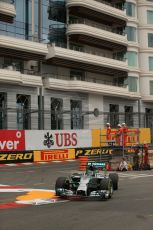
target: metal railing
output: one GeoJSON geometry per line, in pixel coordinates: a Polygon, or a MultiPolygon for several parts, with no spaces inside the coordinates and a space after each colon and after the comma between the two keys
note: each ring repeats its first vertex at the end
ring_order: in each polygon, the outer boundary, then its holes
{"type": "Polygon", "coordinates": [[[127,86],[127,84],[115,82],[113,81],[104,80],[95,78],[89,78],[87,77],[81,78],[81,76],[75,77],[71,76],[73,77],[66,75],[62,75],[51,73],[44,73],[43,72],[42,77],[46,78],[50,78],[62,80],[80,81],[88,82],[92,83],[101,84],[113,86],[117,87],[126,88],[127,86]]]}
{"type": "Polygon", "coordinates": [[[32,69],[25,69],[21,67],[15,66],[17,65],[11,64],[13,65],[4,65],[0,66],[0,69],[10,70],[11,71],[15,71],[19,72],[23,74],[33,75],[40,76],[40,72],[36,71],[32,69]]]}
{"type": "Polygon", "coordinates": [[[103,30],[117,34],[124,36],[125,36],[125,33],[120,31],[117,29],[110,27],[112,26],[107,26],[107,25],[94,22],[86,19],[80,18],[76,19],[71,19],[69,22],[69,24],[83,24],[99,29],[103,30]]]}
{"type": "MultiPolygon", "coordinates": [[[[72,120],[78,124],[81,124],[82,129],[95,128],[104,128],[107,122],[109,122],[112,128],[117,128],[117,124],[125,122],[129,128],[151,128],[151,133],[153,136],[153,114],[141,113],[130,113],[106,112],[100,111],[98,117],[95,117],[93,111],[86,111],[82,110],[82,111],[76,113],[70,110],[63,110],[63,108],[57,112],[49,110],[40,110],[36,105],[34,109],[30,109],[32,108],[27,109],[23,107],[22,109],[16,108],[10,108],[6,107],[4,108],[0,107],[0,129],[17,129],[19,124],[22,130],[24,127],[28,127],[25,129],[39,129],[40,126],[42,130],[43,129],[53,129],[52,127],[54,126],[54,129],[59,129],[58,124],[59,119],[62,124],[61,129],[71,129],[71,124],[70,126],[72,120]],[[51,116],[54,116],[54,119],[51,119],[51,116]],[[39,119],[41,115],[43,119],[39,119]]],[[[78,128],[80,129],[80,125],[78,128]]]]}
{"type": "Polygon", "coordinates": [[[0,2],[6,2],[4,3],[14,4],[15,1],[13,0],[0,0],[0,2]]]}
{"type": "MultiPolygon", "coordinates": [[[[17,21],[14,21],[14,23],[10,25],[11,24],[6,23],[2,23],[0,27],[0,35],[4,35],[8,36],[22,39],[40,43],[47,43],[49,42],[48,38],[48,34],[43,33],[41,34],[42,38],[40,39],[38,35],[38,26],[35,26],[35,35],[32,35],[32,25],[17,21]]],[[[43,30],[49,31],[49,28],[41,28],[43,32],[43,30]]]]}
{"type": "Polygon", "coordinates": [[[94,0],[96,1],[110,6],[116,8],[120,10],[124,10],[124,6],[122,5],[123,6],[119,6],[115,4],[102,0],[94,0]]]}

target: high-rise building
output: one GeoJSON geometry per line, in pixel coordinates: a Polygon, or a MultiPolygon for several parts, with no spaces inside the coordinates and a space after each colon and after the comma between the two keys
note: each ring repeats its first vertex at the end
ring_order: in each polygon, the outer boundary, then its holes
{"type": "Polygon", "coordinates": [[[142,119],[139,113],[144,113],[143,120],[143,126],[152,126],[153,119],[151,115],[153,111],[153,19],[153,1],[141,0],[55,0],[19,0],[9,1],[0,0],[0,119],[0,129],[75,129],[99,127],[103,127],[107,121],[114,126],[121,122],[125,122],[132,127],[140,126],[142,119]],[[94,109],[98,109],[103,116],[95,117],[91,113],[94,109]],[[139,114],[135,118],[134,114],[139,114]]]}

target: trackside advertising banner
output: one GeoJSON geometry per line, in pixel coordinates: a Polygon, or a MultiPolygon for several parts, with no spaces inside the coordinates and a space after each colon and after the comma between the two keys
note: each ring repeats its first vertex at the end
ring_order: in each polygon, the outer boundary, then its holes
{"type": "Polygon", "coordinates": [[[23,130],[1,130],[0,133],[0,152],[19,151],[24,151],[25,149],[25,131],[23,130]]]}
{"type": "Polygon", "coordinates": [[[66,160],[75,159],[75,149],[67,149],[61,150],[61,149],[59,150],[46,150],[38,151],[34,151],[34,161],[40,161],[38,162],[43,161],[48,161],[61,160],[59,161],[63,160],[66,160]]]}
{"type": "Polygon", "coordinates": [[[27,152],[0,152],[0,164],[15,163],[33,162],[34,158],[34,156],[33,151],[27,151],[29,152],[25,151],[27,152]]]}
{"type": "Polygon", "coordinates": [[[43,130],[39,131],[33,130],[29,130],[25,131],[25,136],[26,150],[41,150],[60,149],[66,149],[86,147],[91,147],[92,145],[92,135],[91,130],[53,130],[55,131],[47,130],[43,130]]]}

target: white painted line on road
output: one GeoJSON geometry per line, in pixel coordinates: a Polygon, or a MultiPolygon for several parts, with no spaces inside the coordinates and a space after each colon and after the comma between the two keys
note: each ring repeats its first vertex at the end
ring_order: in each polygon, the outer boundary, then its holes
{"type": "Polygon", "coordinates": [[[118,174],[120,178],[127,178],[132,179],[143,178],[147,177],[145,178],[149,177],[153,177],[153,175],[147,174],[127,174],[121,173],[119,174],[118,174]]]}
{"type": "Polygon", "coordinates": [[[28,162],[26,163],[20,163],[23,165],[32,165],[33,163],[28,162]]]}
{"type": "Polygon", "coordinates": [[[36,183],[33,185],[41,185],[46,183],[36,183]]]}
{"type": "Polygon", "coordinates": [[[17,165],[13,163],[11,164],[4,164],[7,166],[15,166],[17,165]]]}
{"type": "Polygon", "coordinates": [[[50,162],[38,162],[38,164],[48,164],[50,162]]]}
{"type": "Polygon", "coordinates": [[[59,163],[63,161],[61,161],[53,161],[53,163],[59,163]]]}

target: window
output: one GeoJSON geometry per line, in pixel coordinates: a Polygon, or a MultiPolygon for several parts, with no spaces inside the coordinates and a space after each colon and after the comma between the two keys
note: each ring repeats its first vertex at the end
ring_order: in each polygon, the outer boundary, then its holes
{"type": "Polygon", "coordinates": [[[146,124],[146,128],[152,128],[152,121],[153,113],[153,109],[147,108],[145,108],[146,124]]]}
{"type": "Polygon", "coordinates": [[[30,96],[26,95],[17,94],[16,98],[17,112],[17,129],[30,129],[31,127],[31,112],[30,108],[31,100],[30,96]]]}
{"type": "Polygon", "coordinates": [[[132,67],[137,67],[137,53],[133,51],[128,51],[127,54],[128,61],[128,65],[132,67]]]}
{"type": "Polygon", "coordinates": [[[153,57],[149,57],[149,71],[153,71],[153,57]]]}
{"type": "Polygon", "coordinates": [[[6,109],[7,105],[7,94],[5,93],[0,93],[0,129],[6,129],[7,127],[7,107],[6,109]]]}
{"type": "Polygon", "coordinates": [[[126,106],[124,107],[125,115],[125,123],[129,126],[133,126],[133,106],[126,106]]]}
{"type": "Polygon", "coordinates": [[[75,43],[70,43],[70,49],[77,51],[84,52],[84,47],[82,45],[75,43]]]}
{"type": "Polygon", "coordinates": [[[137,88],[138,78],[136,77],[128,77],[128,83],[129,91],[132,92],[137,92],[137,88]]]}
{"type": "Polygon", "coordinates": [[[132,2],[128,2],[125,4],[126,10],[126,12],[127,16],[134,17],[135,17],[135,10],[136,12],[135,8],[136,10],[135,4],[131,3],[132,2]]]}
{"type": "Polygon", "coordinates": [[[150,95],[153,95],[153,81],[150,81],[150,95]]]}
{"type": "Polygon", "coordinates": [[[147,10],[147,24],[153,24],[153,11],[151,11],[147,10]]]}
{"type": "Polygon", "coordinates": [[[70,102],[71,110],[71,129],[81,129],[83,128],[83,124],[82,109],[82,102],[80,101],[75,100],[71,100],[70,102]]]}
{"type": "Polygon", "coordinates": [[[85,72],[78,70],[72,69],[74,70],[70,70],[70,79],[73,80],[77,80],[84,81],[85,79],[85,72]]]}
{"type": "Polygon", "coordinates": [[[63,100],[59,98],[51,98],[51,129],[54,130],[59,129],[63,129],[63,100]]]}
{"type": "Polygon", "coordinates": [[[148,33],[148,47],[153,47],[153,33],[148,33]]]}
{"type": "Polygon", "coordinates": [[[110,104],[109,107],[110,115],[110,119],[109,119],[111,123],[112,127],[116,127],[119,122],[119,105],[115,104],[110,104]]]}
{"type": "Polygon", "coordinates": [[[125,30],[125,32],[127,35],[128,42],[129,41],[136,41],[136,28],[135,27],[127,26],[125,30]]]}

